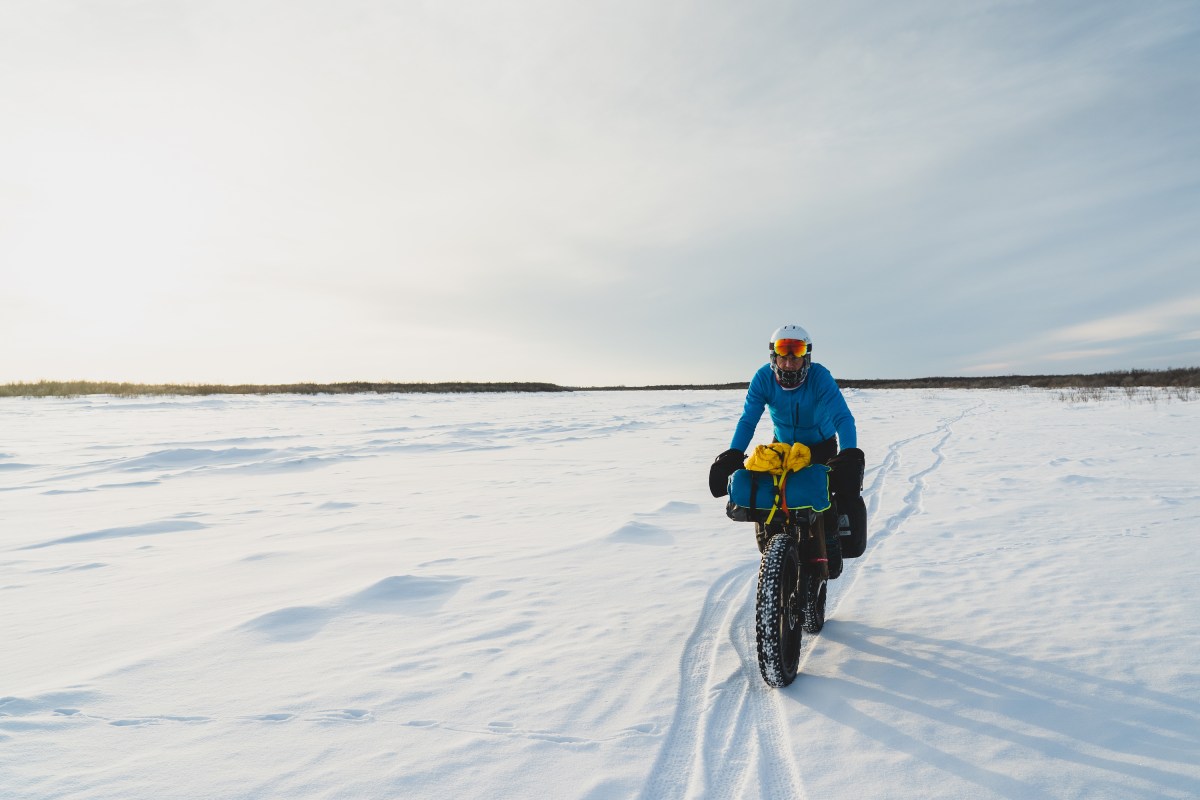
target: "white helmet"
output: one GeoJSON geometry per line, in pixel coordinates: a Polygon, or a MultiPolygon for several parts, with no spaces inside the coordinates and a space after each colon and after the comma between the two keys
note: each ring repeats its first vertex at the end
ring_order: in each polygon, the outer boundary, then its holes
{"type": "Polygon", "coordinates": [[[780,327],[772,334],[769,344],[770,362],[777,381],[783,389],[794,389],[804,384],[811,361],[812,340],[807,331],[799,325],[789,324],[780,327]],[[788,354],[798,355],[802,357],[800,369],[784,370],[778,365],[778,357],[788,354]]]}

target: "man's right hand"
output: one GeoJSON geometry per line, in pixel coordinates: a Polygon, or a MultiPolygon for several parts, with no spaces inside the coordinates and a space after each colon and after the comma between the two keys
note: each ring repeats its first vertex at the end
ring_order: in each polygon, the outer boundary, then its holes
{"type": "Polygon", "coordinates": [[[717,456],[710,468],[709,481],[710,491],[714,497],[721,497],[728,494],[728,479],[734,472],[743,466],[745,459],[745,454],[742,450],[729,449],[717,456]]]}

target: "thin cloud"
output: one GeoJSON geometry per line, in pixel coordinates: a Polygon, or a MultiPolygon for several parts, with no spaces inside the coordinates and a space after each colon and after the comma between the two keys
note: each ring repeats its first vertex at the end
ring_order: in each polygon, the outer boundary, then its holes
{"type": "Polygon", "coordinates": [[[1040,359],[1045,361],[1074,361],[1084,359],[1121,355],[1130,351],[1128,348],[1097,348],[1066,351],[1061,351],[1045,354],[1040,359]]]}
{"type": "Polygon", "coordinates": [[[259,382],[396,376],[414,380],[469,376],[582,383],[719,382],[745,379],[761,352],[761,338],[782,321],[799,321],[819,336],[821,359],[841,376],[868,378],[1056,368],[1071,371],[1189,357],[1197,336],[1195,202],[1200,44],[1194,2],[1056,4],[853,1],[822,6],[707,0],[690,12],[639,0],[430,4],[249,0],[234,5],[162,0],[153,4],[0,4],[0,88],[8,113],[0,137],[0,254],[0,380],[60,376],[259,382]],[[697,346],[689,359],[668,358],[648,344],[683,331],[697,346]],[[458,340],[491,342],[486,363],[467,366],[445,348],[458,340]]]}
{"type": "Polygon", "coordinates": [[[1200,331],[1178,332],[1200,324],[1200,294],[1147,305],[1138,309],[1099,317],[1085,322],[1054,329],[1019,343],[1007,344],[1004,351],[1022,354],[1022,359],[1001,361],[994,359],[995,350],[977,356],[982,362],[963,367],[964,372],[1037,371],[1038,365],[1067,363],[1088,365],[1078,369],[1111,369],[1118,363],[1131,368],[1139,364],[1170,362],[1173,357],[1186,364],[1190,354],[1171,349],[1172,343],[1200,340],[1200,331]]]}
{"type": "Polygon", "coordinates": [[[1184,324],[1200,322],[1200,295],[1160,303],[1130,312],[1113,315],[1050,332],[1045,338],[1050,341],[1089,343],[1093,342],[1105,342],[1136,338],[1167,332],[1184,324]]]}
{"type": "Polygon", "coordinates": [[[962,368],[964,372],[971,373],[998,373],[1012,371],[1016,365],[1010,362],[994,362],[990,363],[966,366],[962,368]]]}

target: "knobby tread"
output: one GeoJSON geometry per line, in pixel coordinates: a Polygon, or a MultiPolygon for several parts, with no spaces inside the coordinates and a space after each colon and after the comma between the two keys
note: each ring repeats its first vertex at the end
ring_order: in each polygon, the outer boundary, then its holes
{"type": "Polygon", "coordinates": [[[803,622],[798,613],[794,615],[793,624],[789,626],[786,620],[788,599],[796,590],[800,566],[798,550],[794,538],[782,533],[771,538],[766,547],[760,567],[755,622],[759,666],[764,682],[773,687],[787,686],[794,680],[798,666],[803,622]]]}
{"type": "Polygon", "coordinates": [[[837,525],[835,515],[832,525],[826,523],[824,533],[828,563],[829,579],[834,580],[841,576],[844,566],[844,559],[841,538],[837,525]]]}
{"type": "Polygon", "coordinates": [[[823,628],[825,620],[827,589],[827,582],[819,574],[808,573],[803,576],[802,583],[804,590],[804,631],[811,634],[819,633],[823,628]]]}

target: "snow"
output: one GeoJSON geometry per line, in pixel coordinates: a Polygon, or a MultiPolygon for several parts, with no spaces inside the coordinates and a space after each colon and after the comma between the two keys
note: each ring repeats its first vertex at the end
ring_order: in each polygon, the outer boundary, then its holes
{"type": "Polygon", "coordinates": [[[567,394],[0,400],[0,796],[18,798],[1047,798],[1184,798],[1200,796],[1200,700],[1197,530],[1200,526],[1200,403],[1113,397],[1103,402],[1064,402],[1055,391],[847,391],[868,460],[866,491],[871,533],[868,550],[833,584],[826,630],[805,640],[800,677],[784,690],[768,689],[758,675],[752,625],[758,556],[751,524],[731,522],[707,491],[707,464],[727,446],[743,398],[739,392],[584,392],[567,394]]]}

